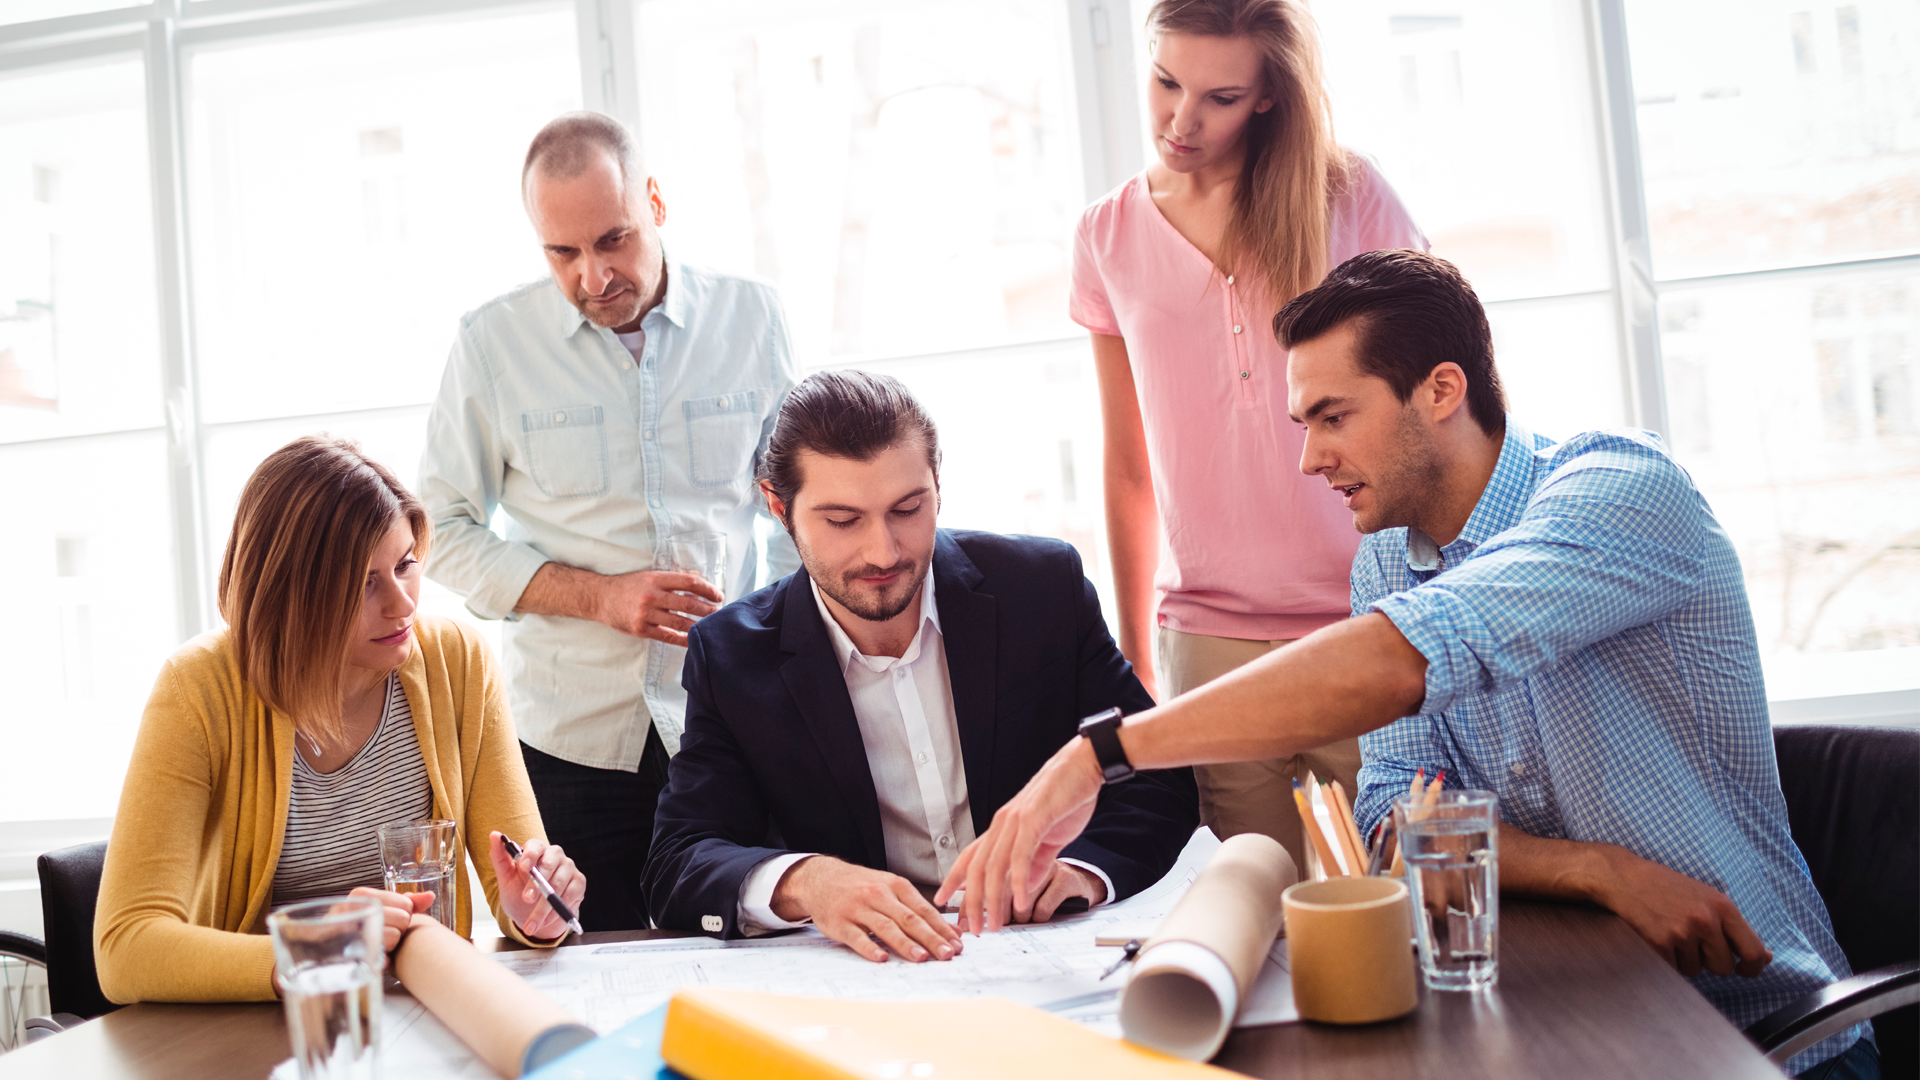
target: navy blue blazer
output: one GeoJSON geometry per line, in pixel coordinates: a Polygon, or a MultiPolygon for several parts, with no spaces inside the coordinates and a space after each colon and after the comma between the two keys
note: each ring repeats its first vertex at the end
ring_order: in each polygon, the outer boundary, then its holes
{"type": "MultiPolygon", "coordinates": [[[[659,927],[713,932],[705,917],[719,916],[722,937],[739,937],[737,902],[746,877],[762,861],[790,851],[820,852],[875,869],[887,870],[879,809],[859,726],[832,644],[803,569],[700,620],[691,633],[682,679],[688,694],[685,730],[657,808],[653,842],[643,884],[649,914],[659,927]]],[[[1111,638],[1075,548],[1056,540],[940,530],[932,566],[975,834],[985,834],[993,815],[1076,732],[1080,718],[1117,705],[1130,714],[1153,704],[1111,638]]],[[[1061,853],[1101,868],[1123,899],[1159,879],[1172,865],[1199,822],[1193,772],[1183,769],[1148,772],[1103,790],[1086,831],[1061,853]]]]}

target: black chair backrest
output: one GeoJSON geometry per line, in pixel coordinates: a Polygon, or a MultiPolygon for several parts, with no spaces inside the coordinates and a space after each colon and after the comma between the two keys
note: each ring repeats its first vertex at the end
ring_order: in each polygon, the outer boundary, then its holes
{"type": "MultiPolygon", "coordinates": [[[[1813,880],[1826,905],[1839,944],[1856,973],[1920,958],[1920,730],[1797,724],[1773,729],[1775,748],[1792,834],[1809,866],[1813,880]]],[[[1920,1075],[1920,1007],[1910,1007],[1877,1017],[1874,1025],[1882,1056],[1882,1074],[1887,1077],[1920,1075]]]]}
{"type": "Polygon", "coordinates": [[[103,997],[98,981],[93,944],[95,910],[107,846],[106,841],[64,848],[41,855],[38,860],[46,948],[50,1006],[54,1013],[70,1013],[90,1019],[120,1007],[103,997]]]}

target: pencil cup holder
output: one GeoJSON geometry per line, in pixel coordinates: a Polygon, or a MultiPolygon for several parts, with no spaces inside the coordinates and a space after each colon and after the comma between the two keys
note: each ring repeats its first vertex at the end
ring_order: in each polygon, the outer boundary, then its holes
{"type": "Polygon", "coordinates": [[[1289,887],[1283,894],[1294,1000],[1302,1018],[1326,1023],[1363,1024],[1397,1018],[1412,1011],[1418,1002],[1414,957],[1409,940],[1408,888],[1402,881],[1379,877],[1340,877],[1321,882],[1305,882],[1289,887]]]}

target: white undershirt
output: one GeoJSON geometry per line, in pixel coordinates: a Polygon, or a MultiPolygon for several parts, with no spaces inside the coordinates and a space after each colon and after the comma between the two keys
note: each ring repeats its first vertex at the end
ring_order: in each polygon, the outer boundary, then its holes
{"type": "MultiPolygon", "coordinates": [[[[851,697],[879,807],[888,869],[927,891],[938,888],[964,848],[975,838],[944,643],[934,592],[934,576],[930,564],[919,593],[920,623],[901,657],[869,657],[860,653],[827,606],[817,584],[811,583],[818,612],[830,636],[851,697]]],[[[814,853],[794,852],[772,858],[756,867],[743,882],[737,908],[741,929],[748,934],[802,926],[812,920],[783,921],[770,910],[774,891],[788,869],[814,853]]],[[[1110,879],[1098,868],[1076,860],[1061,860],[1091,871],[1113,894],[1110,879]]]]}

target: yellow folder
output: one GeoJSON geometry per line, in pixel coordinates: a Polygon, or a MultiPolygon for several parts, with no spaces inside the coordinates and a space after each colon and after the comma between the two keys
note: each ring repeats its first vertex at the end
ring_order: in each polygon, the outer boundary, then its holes
{"type": "Polygon", "coordinates": [[[914,1078],[1008,1080],[1095,1076],[1107,1080],[1216,1080],[1235,1075],[1211,1066],[1167,1056],[1095,1033],[1049,1013],[996,998],[911,1002],[856,1002],[792,997],[748,991],[693,987],[676,992],[669,1003],[660,1053],[666,1064],[692,1080],[737,1080],[774,1076],[789,1080],[910,1080],[914,1078]]]}

